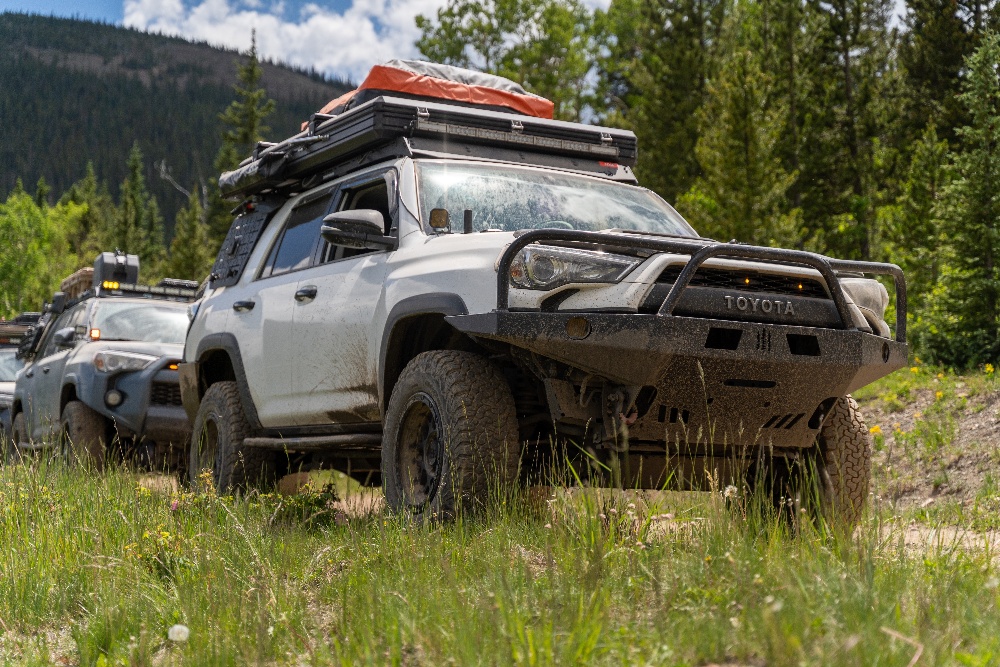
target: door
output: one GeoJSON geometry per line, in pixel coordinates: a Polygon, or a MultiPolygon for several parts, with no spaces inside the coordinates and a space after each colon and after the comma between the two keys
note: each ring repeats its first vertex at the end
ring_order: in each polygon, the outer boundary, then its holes
{"type": "Polygon", "coordinates": [[[331,203],[332,190],[328,189],[302,199],[290,213],[263,266],[248,292],[248,298],[234,301],[228,327],[238,340],[250,392],[262,425],[266,427],[290,425],[296,407],[290,398],[294,360],[302,354],[301,342],[293,336],[293,322],[296,290],[302,271],[313,263],[319,244],[321,222],[331,203]]]}
{"type": "MultiPolygon", "coordinates": [[[[373,330],[376,311],[382,306],[382,291],[387,272],[387,251],[354,250],[328,244],[324,241],[319,253],[316,266],[302,273],[297,288],[299,299],[295,304],[294,336],[302,345],[302,352],[294,361],[293,399],[297,410],[297,425],[378,422],[379,418],[376,369],[381,333],[373,330]]],[[[394,233],[393,186],[394,172],[382,172],[345,185],[337,196],[337,211],[367,209],[380,211],[384,217],[386,234],[394,233]]]]}
{"type": "Polygon", "coordinates": [[[60,315],[46,333],[46,337],[39,354],[29,371],[33,374],[30,394],[26,394],[26,417],[33,439],[40,440],[58,435],[60,429],[61,417],[60,403],[65,366],[69,356],[73,353],[75,346],[63,347],[56,344],[54,334],[61,329],[71,328],[84,323],[88,304],[84,303],[74,307],[60,315]]]}

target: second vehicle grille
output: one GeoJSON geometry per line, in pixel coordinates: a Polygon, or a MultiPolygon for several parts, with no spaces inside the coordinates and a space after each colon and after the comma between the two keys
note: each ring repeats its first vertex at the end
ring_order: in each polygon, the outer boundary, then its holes
{"type": "Polygon", "coordinates": [[[182,405],[181,395],[179,385],[174,383],[154,382],[152,386],[151,399],[151,404],[162,405],[169,405],[178,406],[182,405]]]}

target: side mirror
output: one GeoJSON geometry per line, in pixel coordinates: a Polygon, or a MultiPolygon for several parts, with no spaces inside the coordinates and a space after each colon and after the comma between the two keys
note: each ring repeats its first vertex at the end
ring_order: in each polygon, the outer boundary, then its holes
{"type": "Polygon", "coordinates": [[[67,327],[54,332],[53,339],[57,346],[62,347],[72,347],[76,338],[76,332],[74,327],[67,327]]]}
{"type": "Polygon", "coordinates": [[[384,235],[384,217],[379,211],[363,209],[332,213],[324,218],[324,224],[321,228],[321,234],[324,239],[332,244],[354,249],[393,249],[396,245],[395,240],[384,235]]]}

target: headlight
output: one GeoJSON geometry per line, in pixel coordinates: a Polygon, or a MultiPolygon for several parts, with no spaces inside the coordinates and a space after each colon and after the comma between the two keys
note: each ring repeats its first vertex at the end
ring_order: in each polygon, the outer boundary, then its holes
{"type": "Polygon", "coordinates": [[[95,355],[94,364],[97,370],[108,373],[132,372],[144,369],[157,359],[157,357],[143,354],[117,351],[102,351],[95,355]]]}
{"type": "Polygon", "coordinates": [[[510,270],[510,281],[516,287],[528,289],[546,290],[570,283],[614,283],[619,281],[642,261],[640,259],[601,252],[569,249],[546,246],[530,246],[521,250],[512,262],[510,270]]]}

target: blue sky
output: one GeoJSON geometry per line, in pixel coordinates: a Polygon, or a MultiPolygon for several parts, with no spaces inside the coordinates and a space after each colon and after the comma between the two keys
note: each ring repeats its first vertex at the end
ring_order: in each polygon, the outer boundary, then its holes
{"type": "Polygon", "coordinates": [[[249,46],[251,31],[256,28],[259,48],[263,56],[311,68],[359,81],[373,64],[393,58],[417,56],[413,43],[419,35],[413,20],[419,14],[433,15],[447,0],[0,0],[0,9],[98,20],[181,36],[232,48],[244,49],[249,46]]]}

